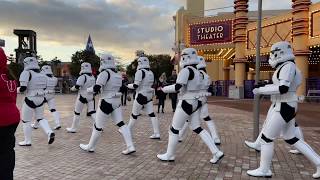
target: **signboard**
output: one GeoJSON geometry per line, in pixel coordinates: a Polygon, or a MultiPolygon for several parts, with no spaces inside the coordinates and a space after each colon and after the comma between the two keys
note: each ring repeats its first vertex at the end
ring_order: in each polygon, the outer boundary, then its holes
{"type": "Polygon", "coordinates": [[[212,22],[200,24],[196,24],[190,25],[190,44],[193,45],[202,45],[211,44],[228,43],[232,42],[232,38],[233,30],[232,20],[225,20],[227,21],[212,22]]]}

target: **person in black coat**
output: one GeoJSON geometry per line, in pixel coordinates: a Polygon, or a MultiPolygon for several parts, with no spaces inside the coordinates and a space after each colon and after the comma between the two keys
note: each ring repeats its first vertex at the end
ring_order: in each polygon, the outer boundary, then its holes
{"type": "Polygon", "coordinates": [[[122,93],[121,98],[121,104],[122,106],[126,106],[127,97],[128,89],[127,84],[128,86],[128,79],[126,75],[124,73],[122,76],[123,80],[122,81],[122,86],[120,88],[120,92],[122,93]]]}
{"type": "MultiPolygon", "coordinates": [[[[171,103],[173,112],[175,112],[175,108],[176,110],[178,96],[177,93],[170,93],[169,96],[170,100],[171,98],[171,103]]],[[[168,85],[171,85],[176,83],[177,75],[175,68],[172,72],[172,75],[168,78],[168,82],[167,80],[168,85]]]]}
{"type": "Polygon", "coordinates": [[[159,78],[158,82],[157,83],[157,96],[159,100],[158,107],[158,114],[160,111],[161,106],[162,108],[162,113],[164,113],[164,109],[166,97],[166,93],[164,93],[161,89],[165,86],[167,85],[166,80],[166,75],[164,72],[159,78]]]}

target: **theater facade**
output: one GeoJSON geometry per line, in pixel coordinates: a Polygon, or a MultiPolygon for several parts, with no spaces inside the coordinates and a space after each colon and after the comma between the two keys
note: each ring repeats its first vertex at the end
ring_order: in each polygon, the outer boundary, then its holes
{"type": "MultiPolygon", "coordinates": [[[[252,98],[251,90],[254,82],[255,70],[256,48],[257,12],[248,12],[248,0],[234,0],[234,12],[226,13],[219,13],[215,16],[204,16],[204,4],[203,0],[196,1],[187,0],[187,4],[186,9],[180,8],[174,17],[175,23],[175,49],[177,54],[185,47],[192,47],[197,49],[199,55],[204,56],[207,62],[207,70],[216,87],[217,95],[228,96],[230,85],[237,90],[239,94],[239,98],[252,98]]],[[[260,53],[260,57],[261,61],[260,66],[260,76],[262,80],[270,80],[274,70],[269,66],[268,61],[270,48],[273,43],[280,41],[289,41],[293,46],[296,59],[296,63],[303,75],[303,83],[298,91],[298,95],[306,95],[309,89],[320,89],[320,3],[312,4],[310,0],[292,0],[292,9],[286,10],[275,10],[263,11],[262,31],[260,53]]]]}

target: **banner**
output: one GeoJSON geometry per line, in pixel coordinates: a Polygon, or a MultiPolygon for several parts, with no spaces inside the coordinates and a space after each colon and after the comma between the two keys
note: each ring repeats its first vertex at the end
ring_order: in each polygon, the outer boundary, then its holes
{"type": "Polygon", "coordinates": [[[212,22],[200,24],[196,24],[190,25],[190,44],[193,45],[200,45],[213,44],[226,43],[230,43],[232,42],[232,38],[233,30],[232,20],[225,20],[227,21],[212,22]]]}

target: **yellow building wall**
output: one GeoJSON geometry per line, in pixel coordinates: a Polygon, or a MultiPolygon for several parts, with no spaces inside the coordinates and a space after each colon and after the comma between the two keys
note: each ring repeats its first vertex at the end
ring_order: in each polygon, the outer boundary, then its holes
{"type": "MultiPolygon", "coordinates": [[[[176,26],[176,36],[178,41],[185,43],[188,48],[190,44],[188,43],[189,33],[188,28],[190,24],[201,23],[220,20],[227,19],[234,19],[234,14],[223,16],[207,17],[203,17],[204,1],[202,0],[187,0],[187,10],[181,9],[177,12],[176,18],[178,29],[176,26]]],[[[262,33],[263,38],[262,41],[261,54],[264,55],[268,54],[270,50],[270,46],[274,43],[283,40],[291,42],[292,40],[292,12],[286,13],[263,20],[262,25],[263,28],[262,33]]],[[[320,3],[315,3],[310,6],[310,24],[308,46],[320,45],[320,3]]],[[[252,22],[247,25],[247,32],[246,47],[244,50],[246,56],[255,56],[256,51],[254,45],[256,38],[256,22],[252,22]]],[[[207,71],[212,80],[224,80],[223,71],[223,61],[207,62],[207,71]]],[[[235,48],[235,44],[231,43],[229,44],[207,45],[200,45],[193,47],[199,50],[209,50],[223,48],[235,48]]],[[[261,79],[271,79],[273,72],[260,72],[261,79]]],[[[235,73],[233,65],[232,65],[229,72],[230,80],[235,80],[235,73]]]]}
{"type": "Polygon", "coordinates": [[[207,67],[206,67],[208,74],[210,77],[212,81],[223,80],[224,76],[223,78],[223,61],[213,61],[211,62],[207,62],[207,67]]]}
{"type": "Polygon", "coordinates": [[[320,44],[320,3],[317,3],[310,6],[310,11],[309,16],[310,21],[309,36],[309,46],[313,46],[318,45],[320,44]]]}
{"type": "MultiPolygon", "coordinates": [[[[287,13],[267,19],[262,20],[262,30],[261,49],[261,54],[268,54],[270,50],[270,47],[276,42],[282,41],[285,40],[290,42],[292,41],[291,32],[292,27],[291,26],[291,22],[292,14],[291,13],[287,13]]],[[[246,56],[255,55],[256,51],[255,43],[256,41],[256,29],[257,27],[256,22],[253,22],[248,24],[247,29],[246,56]]]]}
{"type": "Polygon", "coordinates": [[[204,0],[187,0],[187,7],[188,15],[192,16],[196,16],[203,17],[204,15],[204,0]]]}
{"type": "Polygon", "coordinates": [[[219,61],[211,61],[213,62],[208,62],[207,65],[207,70],[208,74],[210,77],[212,81],[220,80],[219,79],[219,70],[220,72],[219,65],[219,61]]]}

